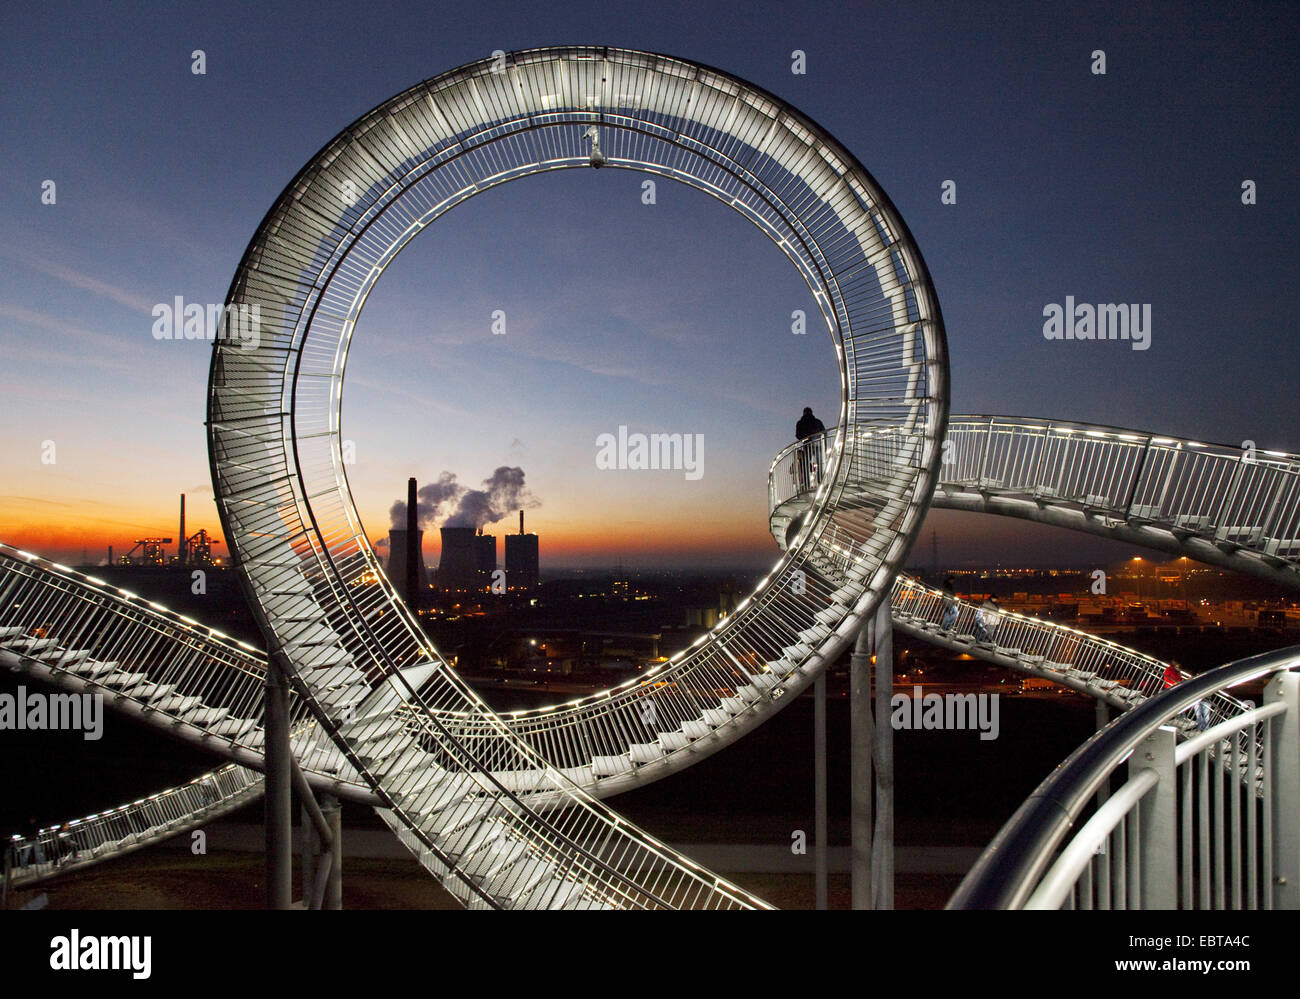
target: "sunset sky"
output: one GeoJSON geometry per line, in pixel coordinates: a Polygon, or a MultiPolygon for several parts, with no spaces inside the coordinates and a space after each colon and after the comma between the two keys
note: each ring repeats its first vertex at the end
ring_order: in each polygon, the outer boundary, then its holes
{"type": "MultiPolygon", "coordinates": [[[[1021,14],[983,5],[717,4],[507,6],[323,5],[308,18],[291,6],[220,4],[190,9],[51,4],[0,13],[0,149],[0,540],[64,560],[97,559],[146,535],[175,536],[177,494],[189,494],[189,528],[217,530],[203,428],[209,344],[153,340],[151,308],[158,302],[222,302],[243,250],[280,190],[319,148],[361,114],[405,87],[493,51],[559,43],[605,43],[665,52],[719,67],[784,97],[836,135],[873,173],[906,218],[931,270],[948,329],[954,413],[995,413],[1090,421],[1221,442],[1300,451],[1295,419],[1297,264],[1296,8],[1278,5],[1187,12],[1184,6],[1028,5],[1021,14]],[[1150,303],[1153,345],[1045,341],[1042,309],[1070,295],[1078,301],[1150,303]],[[1107,75],[1090,73],[1092,50],[1107,51],[1107,75]],[[807,75],[791,74],[791,50],[807,52],[807,75]],[[1241,204],[1242,180],[1256,181],[1258,205],[1241,204]],[[941,183],[956,180],[957,205],[940,204],[941,183]],[[205,50],[207,75],[191,74],[191,50],[205,50]],[[40,203],[44,180],[56,181],[57,204],[40,203]]],[[[524,468],[544,565],[765,565],[777,556],[766,526],[766,471],[807,404],[829,425],[837,415],[838,379],[825,331],[791,335],[790,312],[814,306],[792,265],[757,229],[710,197],[659,179],[656,205],[642,205],[640,174],[576,169],[518,181],[472,199],[415,239],[377,284],[353,338],[344,397],[344,436],[357,446],[349,477],[368,535],[380,539],[410,474],[427,483],[447,471],[472,489],[501,465],[524,468]],[[703,434],[705,474],[598,470],[595,439],[618,430],[703,434]],[[506,312],[508,334],[491,335],[493,311],[506,312]]],[[[1106,543],[984,518],[934,513],[917,554],[928,563],[931,528],[938,533],[943,562],[1073,563],[1106,543]]]]}

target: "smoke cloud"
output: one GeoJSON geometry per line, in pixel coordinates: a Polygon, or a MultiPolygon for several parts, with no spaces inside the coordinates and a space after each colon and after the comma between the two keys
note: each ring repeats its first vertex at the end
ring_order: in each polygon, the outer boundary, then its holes
{"type": "MultiPolygon", "coordinates": [[[[442,515],[444,507],[449,507],[466,488],[457,483],[455,474],[443,471],[436,482],[427,484],[419,488],[417,494],[417,516],[418,528],[424,530],[442,515]]],[[[403,499],[392,504],[390,511],[391,526],[395,529],[405,529],[407,520],[407,504],[403,499]]]]}
{"type": "MultiPolygon", "coordinates": [[[[443,471],[436,482],[422,486],[417,493],[417,517],[420,530],[431,528],[445,515],[447,520],[440,526],[480,528],[503,519],[518,509],[538,507],[541,503],[527,489],[524,470],[520,467],[500,466],[482,484],[482,489],[470,489],[458,483],[454,473],[443,471]]],[[[390,514],[393,529],[403,529],[406,524],[406,502],[400,500],[391,505],[390,514]]]]}

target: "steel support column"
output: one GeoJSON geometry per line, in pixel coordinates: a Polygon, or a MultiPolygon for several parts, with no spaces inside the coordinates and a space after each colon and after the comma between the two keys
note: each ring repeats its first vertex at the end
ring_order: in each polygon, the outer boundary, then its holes
{"type": "Polygon", "coordinates": [[[300,805],[300,820],[299,824],[301,857],[301,896],[305,907],[310,907],[314,888],[317,859],[321,851],[321,843],[319,835],[308,812],[307,806],[305,802],[300,805]]]}
{"type": "Polygon", "coordinates": [[[267,907],[271,909],[289,909],[292,905],[292,820],[291,769],[292,761],[289,730],[288,690],[276,658],[272,656],[266,670],[264,723],[265,729],[265,804],[266,876],[267,907]]]}
{"type": "Polygon", "coordinates": [[[342,910],[342,866],[343,858],[342,843],[341,800],[333,794],[322,794],[320,803],[322,811],[330,827],[330,849],[331,861],[328,884],[324,902],[324,909],[342,910]]]}
{"type": "MultiPolygon", "coordinates": [[[[1095,701],[1095,730],[1100,731],[1110,723],[1110,713],[1108,704],[1098,697],[1095,701]]],[[[1099,809],[1109,797],[1110,780],[1108,776],[1099,786],[1096,793],[1096,804],[1099,809]]]]}
{"type": "Polygon", "coordinates": [[[870,909],[872,902],[871,855],[873,798],[873,782],[872,749],[874,740],[871,697],[871,638],[872,624],[869,620],[860,628],[850,662],[850,739],[851,907],[856,910],[870,909]]]}
{"type": "Polygon", "coordinates": [[[875,754],[876,823],[872,846],[873,890],[873,908],[881,910],[892,909],[894,904],[894,803],[893,728],[890,722],[893,687],[893,635],[891,594],[886,591],[874,619],[872,633],[876,696],[875,754]]]}
{"type": "Polygon", "coordinates": [[[817,675],[814,684],[814,752],[815,830],[814,860],[815,874],[815,908],[820,911],[828,909],[827,818],[826,700],[825,669],[817,675]]]}
{"type": "Polygon", "coordinates": [[[1271,784],[1266,793],[1273,795],[1272,814],[1272,909],[1300,909],[1300,674],[1282,672],[1266,685],[1263,698],[1265,706],[1282,701],[1287,707],[1286,712],[1273,720],[1270,730],[1271,784]]]}
{"type": "Polygon", "coordinates": [[[1151,910],[1171,910],[1177,908],[1178,871],[1176,862],[1178,833],[1177,808],[1176,731],[1166,725],[1150,735],[1132,753],[1128,762],[1129,780],[1148,768],[1156,772],[1159,781],[1140,801],[1137,812],[1138,841],[1136,854],[1130,861],[1139,865],[1137,876],[1140,900],[1130,899],[1130,906],[1151,910]]]}

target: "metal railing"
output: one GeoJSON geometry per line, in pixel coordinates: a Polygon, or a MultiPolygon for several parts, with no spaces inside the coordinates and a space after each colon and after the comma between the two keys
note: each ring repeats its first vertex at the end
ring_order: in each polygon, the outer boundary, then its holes
{"type": "Polygon", "coordinates": [[[1271,559],[1295,563],[1300,557],[1300,456],[1279,451],[1211,444],[1129,430],[1062,421],[1048,421],[997,416],[959,416],[950,421],[940,482],[991,492],[1021,494],[1041,500],[1075,503],[1099,514],[1130,522],[1151,523],[1229,546],[1239,546],[1271,559]]]}
{"type": "MultiPolygon", "coordinates": [[[[1053,621],[998,609],[996,623],[986,625],[982,642],[976,622],[981,606],[950,596],[913,578],[900,575],[893,590],[894,621],[923,637],[948,635],[949,641],[976,655],[985,650],[1033,674],[1060,680],[1073,679],[1095,696],[1107,696],[1115,705],[1128,710],[1139,698],[1152,698],[1165,689],[1171,664],[1114,642],[1053,621]]],[[[1198,719],[1194,701],[1182,718],[1193,727],[1217,723],[1242,711],[1242,703],[1220,690],[1203,699],[1204,707],[1198,719]]],[[[1179,670],[1181,682],[1189,682],[1189,675],[1179,670]]]]}
{"type": "Polygon", "coordinates": [[[950,901],[949,908],[1300,908],[1300,673],[1300,646],[1245,659],[1210,671],[1155,696],[1097,733],[1049,776],[1000,831],[950,901]],[[1201,699],[1226,696],[1227,689],[1269,677],[1261,708],[1241,701],[1239,711],[1179,744],[1170,722],[1201,699]],[[1112,776],[1126,780],[1111,791],[1112,776]]]}
{"type": "MultiPolygon", "coordinates": [[[[262,755],[266,659],[253,647],[102,580],[0,543],[0,664],[20,668],[71,689],[102,694],[111,706],[171,734],[219,753],[224,745],[234,760],[256,763],[262,755]]],[[[371,798],[337,751],[331,759],[308,706],[291,696],[290,723],[305,772],[317,782],[349,784],[371,798]]]]}
{"type": "Polygon", "coordinates": [[[5,890],[109,859],[180,833],[253,801],[261,794],[263,781],[261,774],[238,765],[229,764],[189,782],[108,810],[42,829],[29,836],[13,835],[5,846],[5,890]]]}
{"type": "MultiPolygon", "coordinates": [[[[1264,578],[1300,586],[1300,456],[1280,451],[1232,447],[1089,424],[997,416],[953,416],[948,424],[935,506],[946,506],[956,494],[1023,498],[1041,506],[1086,510],[1088,527],[1104,525],[1161,529],[1194,558],[1246,555],[1259,559],[1231,562],[1232,567],[1250,570],[1253,565],[1287,569],[1286,573],[1269,572],[1264,578]]],[[[835,451],[838,431],[791,444],[778,455],[769,472],[769,495],[774,531],[787,524],[801,496],[820,486],[818,455],[835,451]]],[[[857,466],[866,473],[861,480],[845,484],[847,498],[863,500],[878,495],[890,463],[901,459],[891,454],[887,427],[870,436],[858,434],[874,455],[857,466]]]]}
{"type": "Polygon", "coordinates": [[[617,773],[639,751],[684,766],[681,739],[717,745],[737,736],[846,644],[855,613],[882,596],[918,528],[932,484],[948,399],[942,322],[920,254],[889,201],[847,152],[802,115],[739,80],[669,57],[618,49],[552,48],[510,54],[507,74],[484,60],[421,84],[353,123],[298,175],[268,214],[240,264],[227,304],[259,309],[263,320],[258,343],[216,342],[209,388],[209,446],[215,489],[226,532],[270,647],[358,773],[375,789],[423,863],[477,905],[536,905],[530,889],[486,891],[477,836],[503,836],[593,903],[624,906],[747,905],[755,901],[677,856],[602,806],[571,781],[570,768],[617,773]],[[666,731],[646,721],[645,690],[629,688],[582,702],[582,725],[544,723],[521,739],[448,668],[382,574],[349,494],[339,438],[342,377],[352,330],[370,288],[407,241],[458,203],[498,183],[545,170],[590,166],[592,131],[600,133],[602,165],[670,176],[719,198],[771,235],[808,281],[832,335],[843,388],[840,420],[852,429],[893,428],[910,460],[892,467],[885,501],[871,518],[830,521],[840,482],[864,477],[851,450],[836,453],[818,512],[752,598],[697,646],[656,674],[655,716],[681,728],[666,731]],[[852,595],[818,581],[808,589],[800,560],[819,549],[849,552],[858,575],[852,595]],[[389,682],[397,703],[372,719],[344,720],[330,681],[376,689],[389,682]],[[452,831],[440,827],[449,793],[464,794],[468,781],[479,809],[452,831]],[[343,203],[337,189],[346,182],[359,196],[343,203]],[[783,680],[769,670],[773,662],[795,677],[783,680]],[[580,844],[607,843],[596,856],[580,844]],[[618,871],[641,870],[636,885],[618,871]]]}

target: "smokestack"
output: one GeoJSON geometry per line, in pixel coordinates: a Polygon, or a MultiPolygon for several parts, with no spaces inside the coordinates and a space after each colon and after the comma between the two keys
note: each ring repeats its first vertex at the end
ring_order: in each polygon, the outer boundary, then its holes
{"type": "Polygon", "coordinates": [[[406,539],[407,550],[405,566],[406,570],[405,593],[408,604],[413,610],[418,610],[419,602],[419,575],[418,568],[420,563],[418,518],[417,483],[415,477],[410,477],[408,481],[406,539]]]}
{"type": "Polygon", "coordinates": [[[178,552],[178,558],[181,566],[186,565],[187,551],[187,539],[185,523],[185,494],[180,494],[180,501],[179,537],[178,552]]]}
{"type": "Polygon", "coordinates": [[[522,535],[525,533],[524,526],[524,511],[522,508],[519,512],[519,534],[522,535]]]}

